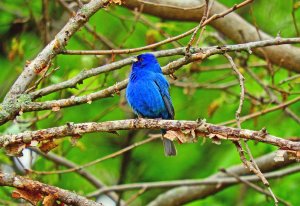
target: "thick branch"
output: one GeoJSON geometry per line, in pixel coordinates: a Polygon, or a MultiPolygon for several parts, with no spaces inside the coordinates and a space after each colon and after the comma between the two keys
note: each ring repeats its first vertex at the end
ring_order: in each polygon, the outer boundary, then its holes
{"type": "MultiPolygon", "coordinates": [[[[62,89],[74,87],[85,79],[93,76],[120,68],[131,63],[131,57],[126,59],[86,71],[84,71],[73,78],[64,82],[58,84],[52,85],[22,97],[25,101],[19,101],[11,100],[2,104],[2,109],[0,112],[0,124],[2,124],[13,118],[21,111],[36,111],[40,110],[51,109],[54,107],[65,107],[85,103],[97,99],[110,96],[115,93],[125,88],[127,84],[127,79],[121,82],[104,90],[84,96],[38,103],[29,103],[31,100],[62,89]]],[[[191,53],[195,53],[188,58],[184,57],[171,62],[163,68],[164,74],[170,74],[184,65],[194,61],[205,59],[214,54],[221,54],[225,52],[238,51],[250,51],[252,48],[263,47],[274,45],[298,43],[300,42],[300,38],[276,38],[276,39],[253,42],[243,44],[222,46],[218,46],[203,48],[195,48],[191,49],[191,53]]],[[[185,47],[181,48],[154,52],[155,56],[169,56],[179,54],[185,54],[185,47]]]]}
{"type": "MultiPolygon", "coordinates": [[[[78,167],[78,165],[63,157],[57,155],[51,152],[47,153],[47,154],[42,152],[38,149],[33,148],[33,150],[47,159],[51,160],[52,161],[57,164],[62,165],[68,168],[74,168],[78,167]]],[[[106,186],[95,176],[87,171],[83,169],[79,170],[76,170],[76,172],[88,181],[97,188],[105,188],[106,186]]],[[[118,201],[118,197],[116,193],[110,192],[112,193],[107,193],[107,194],[110,198],[116,202],[118,201]]]]}
{"type": "MultiPolygon", "coordinates": [[[[228,187],[233,184],[220,184],[216,187],[215,185],[191,186],[184,186],[175,188],[168,191],[160,195],[154,200],[147,205],[149,206],[167,206],[182,205],[189,202],[196,200],[205,198],[218,192],[228,187]]],[[[275,161],[275,157],[277,156],[276,152],[271,153],[258,158],[255,161],[262,172],[266,172],[276,170],[277,168],[281,168],[291,164],[295,162],[295,160],[290,160],[286,151],[283,156],[285,160],[281,161],[275,161]]],[[[247,168],[245,168],[244,164],[239,164],[241,165],[234,166],[227,169],[227,171],[235,174],[240,176],[252,174],[247,168]]],[[[216,178],[220,178],[229,177],[229,176],[221,172],[219,172],[205,179],[206,180],[211,180],[216,178]]]]}
{"type": "MultiPolygon", "coordinates": [[[[154,188],[166,188],[182,186],[208,185],[232,184],[234,183],[236,184],[240,182],[234,177],[214,177],[216,178],[204,179],[193,179],[168,181],[152,182],[147,182],[133,183],[120,185],[110,186],[102,189],[102,188],[88,195],[90,197],[94,197],[99,195],[103,193],[106,193],[110,191],[118,191],[133,190],[142,188],[146,188],[148,190],[154,188]]],[[[266,173],[264,174],[266,178],[271,179],[276,178],[280,178],[284,176],[299,172],[300,170],[300,166],[296,166],[294,167],[285,169],[277,171],[266,173]]],[[[251,181],[249,182],[261,181],[259,177],[255,175],[248,175],[246,176],[240,176],[239,178],[244,181],[251,181]]]]}
{"type": "MultiPolygon", "coordinates": [[[[253,48],[262,47],[273,45],[287,44],[296,43],[300,43],[300,38],[276,38],[276,39],[253,42],[242,44],[232,45],[228,45],[220,47],[218,46],[203,48],[195,48],[191,49],[191,53],[195,53],[188,58],[183,57],[176,60],[170,63],[163,67],[164,74],[171,74],[182,66],[194,61],[200,60],[204,60],[210,56],[217,54],[221,54],[225,52],[240,51],[249,51],[253,48]]],[[[22,110],[26,112],[29,111],[36,111],[48,109],[52,109],[54,107],[59,107],[59,108],[86,103],[101,98],[108,97],[121,90],[125,88],[128,80],[123,80],[125,81],[120,82],[115,85],[103,90],[83,96],[65,99],[31,103],[22,107],[22,110]]],[[[115,70],[120,68],[131,63],[132,58],[131,57],[106,65],[96,68],[82,72],[76,76],[64,82],[49,86],[40,90],[30,93],[30,97],[34,99],[65,88],[69,88],[74,87],[85,79],[99,74],[115,70]]],[[[157,57],[164,56],[169,56],[178,54],[183,55],[185,54],[185,47],[180,48],[153,52],[157,57]]]]}
{"type": "Polygon", "coordinates": [[[70,37],[74,35],[77,30],[86,23],[91,16],[100,9],[108,5],[109,1],[107,0],[94,0],[89,3],[85,5],[78,11],[74,17],[70,18],[68,22],[55,37],[38,55],[35,59],[25,66],[23,71],[13,85],[3,101],[2,108],[0,112],[0,125],[11,119],[18,113],[20,109],[16,103],[17,102],[15,97],[23,93],[32,82],[38,73],[45,69],[49,67],[53,58],[61,51],[62,51],[67,44],[70,37]]]}
{"type": "Polygon", "coordinates": [[[279,148],[297,151],[300,151],[300,142],[296,142],[270,135],[265,130],[261,131],[256,131],[244,129],[239,129],[211,124],[205,122],[178,120],[168,120],[146,119],[131,119],[127,120],[110,121],[99,123],[94,122],[77,124],[69,123],[64,126],[56,127],[34,131],[28,131],[16,134],[0,136],[0,146],[5,147],[18,144],[28,144],[32,141],[38,141],[51,140],[68,136],[82,135],[86,133],[101,132],[110,132],[118,130],[143,129],[157,129],[180,130],[186,130],[192,134],[196,134],[196,136],[201,136],[219,140],[223,139],[236,141],[241,139],[258,141],[277,146],[279,148]]]}
{"type": "Polygon", "coordinates": [[[6,97],[10,97],[15,95],[24,92],[27,87],[32,81],[38,73],[46,67],[47,67],[50,62],[66,45],[71,36],[73,36],[77,30],[87,22],[89,18],[101,8],[105,7],[109,1],[107,0],[94,0],[89,3],[85,5],[77,12],[75,16],[71,18],[68,22],[49,44],[40,52],[38,56],[27,65],[25,66],[24,70],[14,84],[9,92],[6,97]]]}
{"type": "Polygon", "coordinates": [[[18,188],[18,189],[27,191],[34,195],[35,194],[39,194],[43,196],[46,196],[51,195],[56,199],[61,201],[69,205],[86,206],[99,206],[103,205],[87,199],[86,198],[69,191],[56,187],[52,186],[36,181],[20,176],[13,174],[9,174],[0,172],[0,185],[3,186],[8,186],[18,188]]]}
{"type": "MultiPolygon", "coordinates": [[[[143,12],[147,13],[166,19],[170,19],[184,21],[194,21],[199,22],[203,16],[205,5],[205,0],[189,0],[185,1],[177,0],[155,0],[151,1],[127,0],[125,6],[131,9],[138,7],[144,3],[143,12]]],[[[229,38],[238,43],[249,42],[260,40],[255,27],[247,22],[237,14],[232,13],[222,18],[212,22],[211,25],[229,38]]],[[[298,55],[300,52],[300,48],[298,48],[287,45],[286,46],[272,47],[263,50],[272,63],[286,68],[293,71],[300,72],[300,56],[298,55]]],[[[219,14],[228,9],[219,2],[215,1],[210,11],[210,15],[219,14]]],[[[273,38],[262,31],[258,31],[263,40],[273,38]]],[[[254,50],[255,53],[264,59],[265,56],[261,50],[254,50]]]]}
{"type": "MultiPolygon", "coordinates": [[[[13,100],[2,104],[2,109],[0,112],[0,125],[15,117],[20,111],[24,112],[51,109],[54,107],[59,108],[71,106],[86,103],[98,99],[111,96],[115,93],[123,89],[127,86],[127,80],[120,82],[115,85],[103,90],[83,96],[69,98],[67,99],[55,100],[44,102],[29,102],[34,99],[62,89],[76,87],[76,85],[85,79],[99,74],[115,70],[132,63],[132,58],[131,57],[106,65],[85,71],[83,71],[76,76],[68,80],[42,89],[22,96],[23,101],[19,101],[20,97],[17,101],[13,100]]],[[[260,41],[234,45],[218,46],[203,48],[192,48],[190,53],[194,53],[189,58],[183,57],[176,60],[163,67],[164,74],[171,74],[182,66],[194,61],[204,60],[205,59],[212,55],[235,51],[246,51],[250,52],[252,48],[264,47],[274,45],[287,44],[300,43],[300,38],[275,38],[275,39],[260,41]]],[[[185,47],[180,48],[153,52],[157,57],[164,56],[170,56],[179,54],[184,56],[185,52],[185,47]]]]}

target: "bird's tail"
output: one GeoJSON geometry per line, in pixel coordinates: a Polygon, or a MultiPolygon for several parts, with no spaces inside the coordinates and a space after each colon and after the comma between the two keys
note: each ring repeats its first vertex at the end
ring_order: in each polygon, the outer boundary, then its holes
{"type": "Polygon", "coordinates": [[[162,137],[164,149],[165,156],[176,156],[177,153],[176,148],[173,142],[174,141],[172,141],[168,139],[163,137],[164,135],[165,133],[166,135],[166,130],[162,130],[162,137]]]}

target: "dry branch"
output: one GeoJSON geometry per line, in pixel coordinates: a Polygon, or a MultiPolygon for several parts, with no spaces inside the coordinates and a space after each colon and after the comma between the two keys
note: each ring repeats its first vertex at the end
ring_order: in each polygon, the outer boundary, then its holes
{"type": "MultiPolygon", "coordinates": [[[[219,177],[208,179],[194,179],[180,180],[168,181],[150,182],[146,182],[132,183],[120,185],[110,186],[106,188],[102,188],[88,195],[90,197],[94,197],[99,195],[105,193],[112,191],[120,191],[133,190],[143,188],[149,189],[158,188],[166,188],[182,186],[208,185],[232,184],[240,182],[236,177],[228,177],[219,177]]],[[[294,166],[294,167],[271,172],[264,174],[269,179],[278,178],[295,173],[298,173],[300,170],[300,166],[294,166]]],[[[255,175],[248,175],[244,176],[239,176],[240,181],[246,181],[253,182],[260,181],[260,178],[255,175]]]]}
{"type": "Polygon", "coordinates": [[[6,95],[0,113],[0,124],[14,117],[19,111],[18,106],[14,106],[16,101],[16,97],[24,92],[33,81],[37,75],[43,70],[49,67],[53,58],[61,51],[62,51],[67,44],[69,39],[75,34],[77,30],[81,27],[88,21],[90,17],[100,9],[108,5],[110,1],[106,0],[94,0],[86,4],[78,11],[74,17],[70,18],[68,22],[48,45],[39,53],[35,59],[29,62],[24,68],[23,72],[19,76],[6,95]]]}
{"type": "MultiPolygon", "coordinates": [[[[36,152],[40,155],[41,155],[47,159],[52,161],[56,164],[62,165],[68,168],[74,168],[78,167],[78,165],[63,157],[55,154],[51,152],[47,153],[47,154],[42,152],[38,149],[33,148],[32,150],[36,152]]],[[[75,170],[75,172],[82,176],[84,178],[97,188],[105,188],[106,186],[95,176],[89,172],[83,169],[79,170],[75,170]]],[[[107,195],[113,200],[116,202],[118,201],[118,197],[117,194],[113,193],[108,193],[107,195]]]]}
{"type": "Polygon", "coordinates": [[[149,119],[130,119],[126,120],[109,121],[98,123],[94,122],[74,124],[75,123],[69,123],[63,126],[33,131],[28,131],[21,133],[9,135],[4,135],[0,136],[0,147],[6,147],[14,145],[29,145],[33,141],[47,141],[60,138],[67,136],[78,136],[86,133],[101,132],[111,132],[119,130],[142,129],[161,129],[161,128],[169,130],[184,130],[185,133],[195,134],[195,137],[202,136],[217,140],[221,140],[222,139],[236,141],[241,139],[259,141],[257,142],[262,142],[276,146],[282,149],[291,150],[295,151],[299,153],[300,149],[300,142],[296,142],[274,136],[269,134],[264,130],[260,131],[256,131],[244,129],[239,129],[230,127],[214,125],[203,121],[168,120],[149,119]]]}
{"type": "Polygon", "coordinates": [[[94,0],[89,3],[85,5],[78,11],[74,17],[70,18],[68,22],[49,44],[40,52],[38,56],[27,65],[26,64],[25,68],[23,72],[16,81],[9,92],[6,97],[11,97],[21,93],[25,91],[28,86],[33,80],[36,75],[42,71],[59,52],[66,46],[68,41],[70,37],[74,35],[76,31],[88,21],[90,17],[100,9],[108,5],[109,1],[107,0],[94,0]]]}
{"type": "MultiPolygon", "coordinates": [[[[275,39],[248,43],[235,45],[218,46],[203,48],[195,48],[191,49],[191,53],[194,53],[189,58],[183,57],[176,60],[170,63],[163,67],[164,74],[171,74],[182,66],[194,61],[207,59],[210,56],[217,54],[221,54],[225,52],[240,51],[249,51],[253,48],[262,47],[273,45],[297,43],[300,43],[300,38],[277,38],[275,39]]],[[[121,90],[125,88],[127,84],[127,80],[123,80],[125,81],[120,82],[115,85],[100,91],[83,96],[77,97],[73,97],[66,99],[55,100],[44,102],[33,102],[22,107],[23,111],[36,111],[40,110],[51,109],[54,107],[66,107],[86,103],[101,98],[108,97],[121,90]]],[[[132,58],[130,57],[125,59],[106,65],[85,71],[83,71],[73,78],[63,82],[43,88],[43,89],[30,93],[30,98],[33,99],[43,96],[62,89],[76,87],[77,84],[88,78],[99,74],[104,73],[118,69],[132,63],[132,58]]],[[[160,51],[156,52],[152,52],[158,57],[164,56],[179,55],[177,54],[184,55],[185,53],[185,47],[180,48],[160,51]]]]}
{"type": "MultiPolygon", "coordinates": [[[[165,206],[182,205],[189,202],[196,200],[203,199],[211,195],[215,194],[232,185],[233,184],[220,184],[218,185],[211,185],[189,186],[183,186],[172,189],[166,192],[161,194],[154,200],[146,205],[151,206],[165,206]]],[[[284,161],[276,161],[273,159],[277,156],[276,152],[271,153],[255,159],[256,163],[263,173],[273,171],[279,168],[281,168],[291,164],[295,162],[295,160],[289,160],[287,152],[283,154],[284,161]]],[[[252,174],[243,164],[239,164],[241,165],[234,166],[227,169],[230,172],[240,176],[252,174]]],[[[210,180],[218,178],[230,177],[221,172],[214,174],[203,180],[210,180]]]]}
{"type": "MultiPolygon", "coordinates": [[[[131,57],[106,65],[85,71],[83,71],[76,76],[66,81],[53,85],[44,88],[29,94],[21,95],[18,100],[11,99],[3,102],[2,105],[2,109],[0,112],[0,125],[12,119],[21,112],[36,111],[50,109],[54,107],[59,108],[72,106],[89,102],[100,98],[109,97],[125,88],[127,84],[127,80],[120,82],[115,85],[103,90],[83,96],[73,97],[66,99],[55,100],[44,102],[30,102],[39,97],[67,88],[72,88],[85,79],[100,74],[115,70],[127,65],[131,64],[131,57]]],[[[223,54],[224,52],[241,51],[246,51],[251,52],[251,49],[260,47],[264,47],[274,45],[300,43],[300,38],[278,38],[273,39],[234,45],[218,46],[203,48],[191,48],[191,53],[194,53],[189,58],[183,57],[176,60],[163,67],[164,74],[171,74],[182,66],[194,61],[198,61],[203,60],[212,55],[219,54],[223,54]]],[[[185,54],[185,47],[180,48],[160,51],[156,52],[152,52],[158,57],[162,56],[183,55],[185,54]]]]}
{"type": "Polygon", "coordinates": [[[0,185],[3,186],[8,186],[16,188],[20,190],[20,191],[24,191],[35,196],[41,196],[42,199],[45,196],[51,195],[54,199],[59,200],[69,205],[84,206],[99,206],[103,205],[87,199],[86,198],[69,191],[56,187],[52,186],[36,181],[30,179],[25,177],[20,176],[13,174],[9,174],[0,172],[0,185]]]}
{"type": "MultiPolygon", "coordinates": [[[[184,1],[178,0],[155,0],[149,1],[131,0],[127,0],[125,6],[131,9],[138,7],[144,3],[143,12],[157,16],[166,19],[185,21],[194,21],[199,22],[203,16],[205,8],[205,0],[188,0],[184,1]]],[[[236,13],[231,13],[228,15],[209,24],[229,38],[238,43],[249,42],[260,40],[255,27],[247,22],[236,13]]],[[[298,55],[300,52],[300,48],[289,46],[284,46],[265,48],[263,52],[259,50],[254,50],[254,53],[263,58],[267,55],[271,62],[275,64],[296,72],[300,72],[300,56],[298,55]]],[[[219,2],[215,1],[210,11],[211,16],[222,13],[228,9],[219,2]]],[[[260,30],[259,31],[262,40],[271,39],[272,37],[260,30]]]]}

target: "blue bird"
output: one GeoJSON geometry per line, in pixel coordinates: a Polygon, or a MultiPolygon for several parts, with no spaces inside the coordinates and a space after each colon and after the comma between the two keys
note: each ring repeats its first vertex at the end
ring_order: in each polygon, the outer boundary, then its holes
{"type": "MultiPolygon", "coordinates": [[[[129,104],[133,110],[139,117],[151,118],[174,119],[174,110],[169,92],[169,84],[167,80],[163,74],[160,66],[154,55],[149,53],[138,55],[134,62],[132,66],[132,70],[130,74],[129,81],[126,91],[126,97],[129,104]]],[[[166,156],[176,156],[176,149],[174,144],[170,139],[163,138],[164,151],[166,156]]],[[[166,134],[166,130],[162,130],[162,135],[166,134]]]]}

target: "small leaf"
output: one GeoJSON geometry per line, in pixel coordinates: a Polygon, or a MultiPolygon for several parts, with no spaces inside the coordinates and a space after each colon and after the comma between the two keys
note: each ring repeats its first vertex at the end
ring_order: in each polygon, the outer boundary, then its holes
{"type": "Polygon", "coordinates": [[[197,140],[196,137],[195,130],[193,129],[185,129],[187,130],[178,131],[168,130],[164,137],[165,138],[172,140],[172,141],[177,140],[181,143],[191,142],[195,142],[197,140]]]}
{"type": "Polygon", "coordinates": [[[53,195],[49,195],[45,197],[43,201],[43,205],[46,206],[55,206],[56,204],[56,199],[53,195]]]}
{"type": "Polygon", "coordinates": [[[16,189],[18,190],[13,191],[12,193],[12,197],[18,199],[23,199],[30,202],[31,204],[36,205],[41,201],[43,197],[42,196],[40,193],[36,192],[35,192],[24,190],[16,189]]]}
{"type": "Polygon", "coordinates": [[[225,139],[227,138],[219,134],[209,134],[208,136],[212,141],[212,143],[219,145],[221,144],[221,139],[225,139]]]}
{"type": "Polygon", "coordinates": [[[76,146],[76,145],[78,141],[81,137],[81,135],[79,134],[74,134],[71,138],[71,142],[72,146],[76,146]]]}
{"type": "Polygon", "coordinates": [[[43,142],[41,146],[39,148],[42,152],[47,153],[59,145],[53,141],[46,141],[48,142],[43,142]]]}
{"type": "Polygon", "coordinates": [[[181,135],[176,131],[169,130],[169,132],[168,130],[164,136],[164,138],[166,138],[172,141],[173,141],[178,139],[178,135],[179,136],[181,135]]]}
{"type": "Polygon", "coordinates": [[[5,148],[6,154],[10,156],[15,156],[19,157],[22,156],[22,152],[24,148],[25,150],[26,146],[25,144],[13,144],[11,145],[7,145],[5,148]]]}
{"type": "Polygon", "coordinates": [[[156,43],[158,40],[157,40],[159,36],[159,34],[157,30],[156,30],[150,29],[152,30],[148,30],[146,34],[146,44],[148,45],[156,43]]]}

